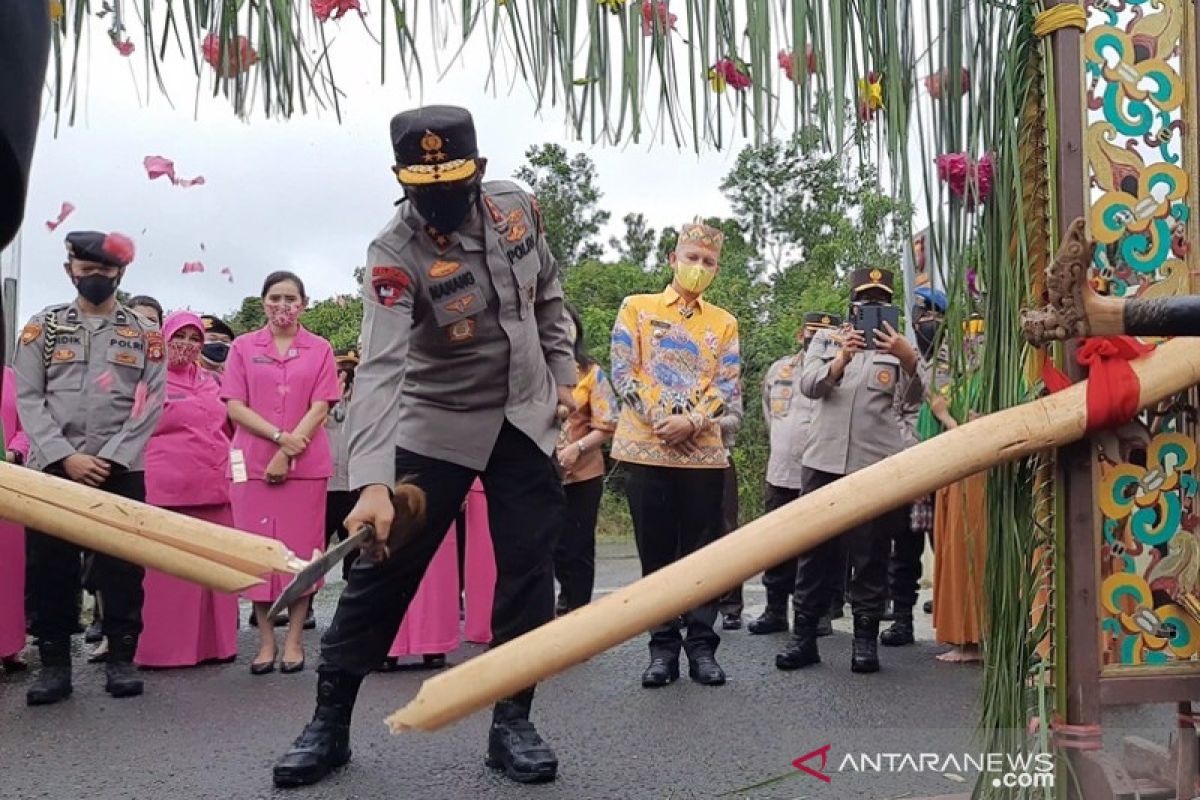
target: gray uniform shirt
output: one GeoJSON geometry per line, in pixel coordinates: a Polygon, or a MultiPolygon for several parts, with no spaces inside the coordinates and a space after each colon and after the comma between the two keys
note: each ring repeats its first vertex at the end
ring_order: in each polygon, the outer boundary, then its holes
{"type": "Polygon", "coordinates": [[[910,377],[896,358],[876,350],[860,350],[847,366],[840,381],[835,383],[829,378],[830,364],[841,348],[832,330],[819,331],[807,350],[800,386],[801,392],[816,401],[811,424],[811,432],[803,458],[804,467],[844,476],[904,450],[901,428],[901,405],[907,403],[919,405],[923,395],[923,385],[920,371],[910,377]]]}
{"type": "Polygon", "coordinates": [[[344,399],[331,409],[325,423],[325,428],[329,442],[333,463],[333,472],[327,483],[327,491],[349,491],[349,437],[346,423],[348,414],[349,401],[344,399]]]}
{"type": "Polygon", "coordinates": [[[528,436],[549,456],[558,435],[556,386],[574,386],[576,374],[557,266],[542,235],[539,212],[531,197],[513,183],[485,183],[484,194],[473,218],[457,233],[444,238],[426,227],[407,201],[370,247],[364,284],[363,359],[356,371],[355,398],[349,412],[351,488],[394,483],[394,446],[480,471],[485,467],[505,419],[528,436]]]}
{"type": "Polygon", "coordinates": [[[801,393],[800,384],[804,362],[804,353],[800,352],[780,359],[772,364],[764,379],[762,395],[763,416],[768,427],[770,448],[766,479],[769,484],[781,488],[801,490],[801,477],[802,461],[810,433],[810,428],[815,402],[801,393]]]}
{"type": "Polygon", "coordinates": [[[29,466],[42,471],[71,455],[79,453],[97,456],[132,471],[142,471],[144,449],[162,414],[165,378],[164,345],[159,328],[120,304],[105,318],[86,318],[75,303],[49,307],[38,314],[24,327],[14,357],[19,419],[30,441],[29,466]]]}

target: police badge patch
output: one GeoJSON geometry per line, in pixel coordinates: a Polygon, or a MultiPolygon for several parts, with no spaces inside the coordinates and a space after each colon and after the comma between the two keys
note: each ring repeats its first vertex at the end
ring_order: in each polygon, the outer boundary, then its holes
{"type": "Polygon", "coordinates": [[[42,330],[41,326],[36,323],[30,322],[22,329],[20,337],[21,344],[26,345],[30,344],[36,340],[40,335],[42,330]]]}
{"type": "Polygon", "coordinates": [[[409,275],[399,267],[393,266],[373,266],[371,272],[371,285],[377,300],[382,305],[389,308],[395,305],[411,281],[409,275]]]}
{"type": "Polygon", "coordinates": [[[447,328],[449,338],[452,343],[459,343],[473,339],[475,328],[475,320],[467,318],[456,322],[447,328]]]}
{"type": "Polygon", "coordinates": [[[147,358],[153,361],[162,361],[164,350],[162,333],[159,331],[149,331],[145,334],[147,345],[147,358]]]}

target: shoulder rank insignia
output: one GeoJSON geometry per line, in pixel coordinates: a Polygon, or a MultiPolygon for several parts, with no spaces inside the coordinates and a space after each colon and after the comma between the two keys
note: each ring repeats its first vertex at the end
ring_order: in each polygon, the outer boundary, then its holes
{"type": "Polygon", "coordinates": [[[508,219],[509,227],[506,237],[507,241],[512,242],[518,242],[525,237],[528,232],[528,228],[523,210],[516,209],[509,214],[508,219]]]}
{"type": "Polygon", "coordinates": [[[145,333],[147,345],[147,358],[152,361],[162,361],[164,349],[162,333],[159,331],[149,331],[145,333]]]}
{"type": "Polygon", "coordinates": [[[20,337],[21,344],[26,345],[30,344],[36,340],[41,334],[43,328],[38,324],[30,321],[22,330],[20,337]]]}

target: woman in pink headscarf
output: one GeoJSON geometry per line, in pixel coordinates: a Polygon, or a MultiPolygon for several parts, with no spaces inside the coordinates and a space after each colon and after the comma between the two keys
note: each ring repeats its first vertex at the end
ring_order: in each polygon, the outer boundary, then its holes
{"type": "MultiPolygon", "coordinates": [[[[24,528],[18,524],[0,520],[0,666],[7,671],[22,671],[26,667],[20,656],[26,643],[26,622],[24,597],[25,575],[25,543],[24,528]]],[[[16,394],[15,379],[11,367],[4,367],[3,391],[0,397],[0,421],[2,421],[5,445],[5,460],[14,463],[23,463],[28,450],[28,441],[21,429],[16,410],[16,394]]]]}
{"type": "MultiPolygon", "coordinates": [[[[215,377],[195,364],[204,340],[202,320],[194,313],[182,311],[169,315],[163,324],[168,366],[163,415],[145,450],[146,502],[221,525],[233,526],[227,478],[230,442],[226,432],[226,410],[215,377]]],[[[237,650],[237,596],[219,593],[148,568],[144,580],[143,630],[135,657],[136,664],[147,667],[180,667],[235,659],[237,650]]]]}

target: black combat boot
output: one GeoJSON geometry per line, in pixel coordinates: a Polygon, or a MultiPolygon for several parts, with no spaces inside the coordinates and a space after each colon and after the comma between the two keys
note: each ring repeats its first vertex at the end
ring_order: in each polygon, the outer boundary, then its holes
{"type": "Polygon", "coordinates": [[[817,622],[797,617],[794,621],[793,638],[783,652],[777,654],[775,661],[777,668],[781,670],[794,670],[821,662],[817,644],[817,622]]]}
{"type": "Polygon", "coordinates": [[[334,770],[347,764],[351,757],[349,734],[352,713],[362,678],[323,664],[318,670],[317,706],[312,719],[287,751],[275,764],[273,771],[274,784],[278,787],[293,787],[313,784],[321,780],[334,770]]]}
{"type": "Polygon", "coordinates": [[[144,688],[143,681],[134,665],[133,660],[137,645],[137,637],[133,635],[110,637],[109,652],[105,663],[106,679],[105,689],[114,699],[142,695],[144,688]]]}
{"type": "Polygon", "coordinates": [[[891,647],[915,644],[912,609],[895,608],[893,624],[880,635],[880,640],[883,645],[891,647]]]}
{"type": "Polygon", "coordinates": [[[659,653],[652,653],[650,663],[642,675],[642,686],[646,688],[657,688],[669,685],[677,680],[679,676],[679,654],[672,655],[659,653]]]}
{"type": "Polygon", "coordinates": [[[725,684],[727,677],[723,669],[715,659],[715,655],[710,648],[705,647],[688,654],[689,666],[689,677],[694,681],[702,685],[711,686],[719,686],[725,684]]]}
{"type": "Polygon", "coordinates": [[[539,783],[552,781],[556,778],[558,762],[555,753],[539,734],[528,718],[533,692],[528,690],[501,702],[494,707],[493,720],[489,734],[488,750],[485,762],[487,766],[495,770],[503,771],[508,778],[519,783],[539,783]]]}
{"type": "Polygon", "coordinates": [[[877,641],[879,633],[879,620],[861,615],[854,615],[854,636],[852,646],[851,671],[857,673],[870,673],[877,672],[880,668],[878,657],[877,641]]]}
{"type": "Polygon", "coordinates": [[[761,615],[748,624],[747,629],[750,634],[759,635],[770,634],[788,631],[788,624],[786,614],[786,598],[782,601],[773,601],[773,598],[768,598],[768,603],[761,615]]]}
{"type": "Polygon", "coordinates": [[[73,690],[71,679],[71,662],[69,640],[65,639],[52,642],[40,641],[38,646],[41,662],[41,666],[34,682],[27,691],[27,704],[31,706],[51,704],[69,697],[73,690]]]}
{"type": "Polygon", "coordinates": [[[822,637],[831,636],[834,632],[832,624],[831,614],[821,615],[816,627],[816,637],[822,637]]]}

